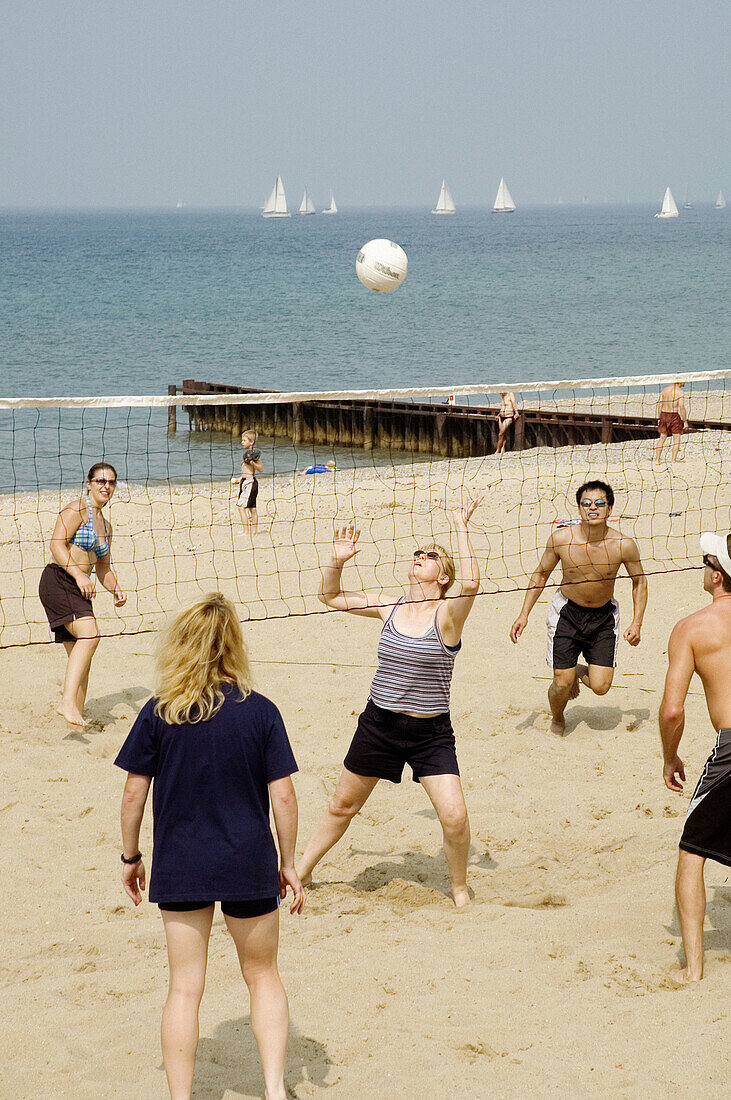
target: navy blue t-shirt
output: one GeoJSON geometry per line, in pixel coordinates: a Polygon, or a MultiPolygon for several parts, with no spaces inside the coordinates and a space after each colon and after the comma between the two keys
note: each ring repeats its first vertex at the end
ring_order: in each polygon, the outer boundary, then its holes
{"type": "Polygon", "coordinates": [[[272,702],[255,691],[242,700],[238,687],[221,684],[226,700],[210,721],[193,724],[169,725],[154,714],[155,699],[149,700],[141,710],[114,764],[127,771],[153,777],[152,793],[154,849],[148,896],[154,902],[257,899],[273,897],[279,893],[278,857],[269,822],[269,783],[298,771],[280,713],[272,702]]]}

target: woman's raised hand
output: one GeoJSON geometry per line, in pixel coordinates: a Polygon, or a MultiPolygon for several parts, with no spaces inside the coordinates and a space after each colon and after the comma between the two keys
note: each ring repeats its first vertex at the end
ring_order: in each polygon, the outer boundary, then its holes
{"type": "Polygon", "coordinates": [[[356,527],[355,522],[340,528],[336,528],[333,539],[333,559],[337,564],[342,564],[354,557],[357,552],[356,544],[360,536],[360,530],[356,527]]]}
{"type": "Polygon", "coordinates": [[[484,498],[485,493],[473,492],[469,503],[461,508],[452,510],[452,515],[455,523],[462,523],[466,526],[475,510],[480,504],[484,498]]]}

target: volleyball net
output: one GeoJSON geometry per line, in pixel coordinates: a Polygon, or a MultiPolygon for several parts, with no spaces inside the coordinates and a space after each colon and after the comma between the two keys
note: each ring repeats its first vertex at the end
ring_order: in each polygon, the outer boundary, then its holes
{"type": "Polygon", "coordinates": [[[422,389],[329,391],[316,393],[212,392],[216,387],[186,383],[188,391],[171,396],[46,399],[0,399],[0,648],[48,642],[51,634],[38,595],[38,580],[49,555],[49,542],[59,510],[84,495],[86,470],[101,459],[115,466],[119,479],[112,503],[103,511],[113,523],[112,563],[128,603],[116,610],[110,595],[97,586],[94,609],[103,635],[134,634],[158,628],[168,614],[214,588],[235,601],[243,621],[327,612],[318,599],[321,566],[329,557],[334,527],[356,520],[361,530],[359,555],[346,566],[345,587],[391,593],[403,588],[413,550],[431,541],[454,547],[449,514],[479,492],[486,495],[469,526],[481,573],[481,593],[501,597],[524,590],[553,528],[578,520],[575,491],[583,481],[597,478],[611,483],[616,499],[611,522],[636,539],[648,574],[699,567],[698,534],[731,529],[731,370],[712,373],[422,389]],[[252,535],[243,524],[232,479],[242,471],[241,430],[256,428],[263,469],[258,475],[258,531],[252,535]],[[681,435],[676,455],[671,433],[658,459],[658,397],[663,386],[683,381],[689,430],[681,435]],[[498,457],[500,392],[514,393],[519,416],[506,428],[504,453],[498,457]]]}

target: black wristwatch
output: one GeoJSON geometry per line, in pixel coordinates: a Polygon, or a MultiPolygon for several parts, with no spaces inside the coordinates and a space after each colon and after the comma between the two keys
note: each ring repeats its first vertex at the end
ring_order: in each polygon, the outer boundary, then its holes
{"type": "Polygon", "coordinates": [[[123,864],[131,865],[141,861],[143,856],[139,850],[138,852],[134,857],[130,858],[125,858],[123,851],[121,855],[121,860],[123,864]]]}

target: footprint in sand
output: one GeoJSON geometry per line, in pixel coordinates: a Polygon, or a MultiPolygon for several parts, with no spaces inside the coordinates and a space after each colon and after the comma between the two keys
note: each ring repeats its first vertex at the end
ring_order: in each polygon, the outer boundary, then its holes
{"type": "Polygon", "coordinates": [[[521,896],[514,896],[507,899],[503,899],[498,903],[508,907],[513,907],[533,909],[550,909],[564,907],[568,905],[568,901],[564,895],[549,893],[531,893],[521,896]]]}

